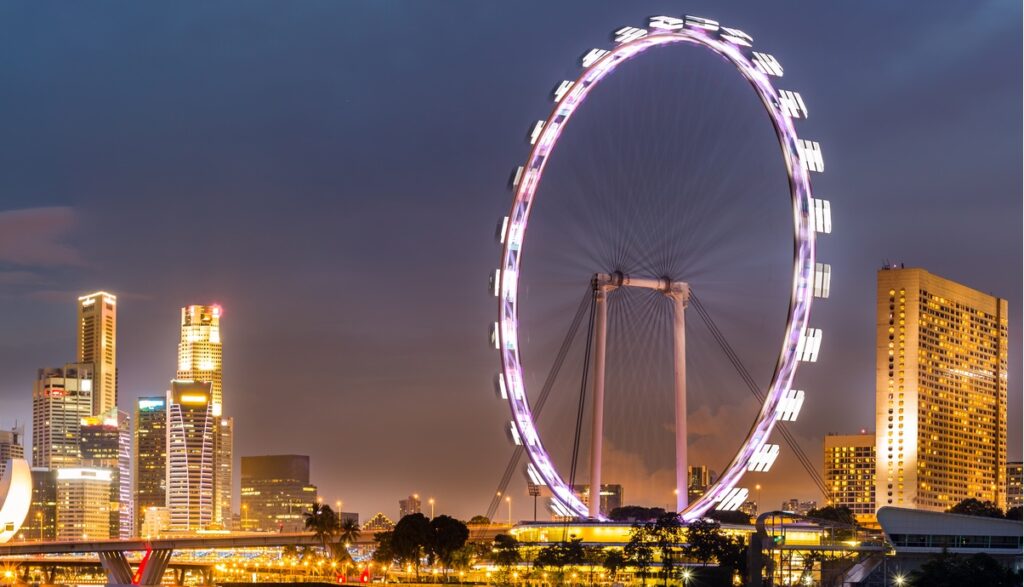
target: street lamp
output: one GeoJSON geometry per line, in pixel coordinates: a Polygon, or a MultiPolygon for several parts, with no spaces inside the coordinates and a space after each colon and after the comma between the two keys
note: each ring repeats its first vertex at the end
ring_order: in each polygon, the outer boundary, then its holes
{"type": "Polygon", "coordinates": [[[756,483],[755,488],[755,489],[757,493],[756,502],[757,507],[760,508],[760,499],[761,485],[756,483]]]}
{"type": "Polygon", "coordinates": [[[512,523],[512,514],[511,497],[506,495],[505,500],[507,502],[508,508],[508,522],[511,529],[512,523]]]}
{"type": "Polygon", "coordinates": [[[683,583],[684,586],[688,585],[690,580],[692,576],[692,572],[688,569],[684,569],[681,574],[683,583]]]}
{"type": "Polygon", "coordinates": [[[435,501],[432,497],[427,500],[430,506],[430,509],[431,513],[430,517],[432,520],[435,516],[435,501]]]}

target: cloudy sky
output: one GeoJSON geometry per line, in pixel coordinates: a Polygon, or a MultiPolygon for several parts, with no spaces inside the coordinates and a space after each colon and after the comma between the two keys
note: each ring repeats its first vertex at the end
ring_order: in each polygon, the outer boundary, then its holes
{"type": "MultiPolygon", "coordinates": [[[[875,273],[885,259],[919,267],[1008,299],[1011,313],[1010,456],[1021,458],[1021,4],[997,1],[967,3],[675,2],[272,2],[104,3],[104,7],[13,1],[0,4],[0,406],[0,426],[29,421],[34,370],[73,359],[75,296],[101,288],[119,295],[120,405],[129,410],[137,396],[163,393],[174,374],[179,307],[195,302],[224,305],[225,410],[236,418],[237,454],[308,453],[322,495],[364,515],[397,513],[397,499],[412,492],[436,497],[439,508],[464,517],[484,511],[511,452],[502,429],[508,414],[490,391],[497,358],[486,346],[486,331],[496,312],[484,280],[497,261],[493,227],[508,205],[507,173],[526,156],[525,130],[549,110],[548,93],[588,48],[608,44],[608,32],[654,14],[698,14],[744,30],[786,67],[784,88],[800,90],[812,112],[800,132],[824,144],[827,171],[815,185],[831,201],[837,229],[821,247],[834,269],[833,297],[814,309],[827,341],[821,361],[807,370],[805,416],[792,430],[816,463],[823,434],[873,428],[875,273]]],[[[696,60],[714,89],[697,109],[653,97],[648,110],[631,94],[611,92],[593,111],[613,113],[617,125],[645,124],[643,113],[674,110],[740,120],[757,119],[752,94],[735,115],[707,101],[741,102],[725,64],[696,60]]],[[[696,458],[723,460],[755,408],[741,391],[732,396],[696,395],[691,405],[696,458]]],[[[605,167],[601,124],[580,124],[574,159],[566,155],[560,193],[625,181],[624,163],[605,167]]],[[[608,459],[629,495],[663,506],[642,482],[665,473],[625,441],[647,435],[618,433],[608,459]]],[[[785,455],[764,482],[763,499],[771,505],[787,497],[816,497],[794,459],[785,455]]],[[[739,248],[715,248],[723,257],[753,250],[755,228],[737,215],[708,229],[734,228],[739,248]]],[[[543,311],[534,320],[536,340],[559,340],[576,305],[546,305],[558,322],[546,332],[543,311]]],[[[771,182],[777,170],[757,159],[758,178],[714,185],[714,195],[771,182]]],[[[735,130],[712,142],[716,152],[748,147],[752,160],[762,152],[735,130]]],[[[632,73],[644,95],[689,90],[657,82],[642,67],[632,73]]],[[[732,320],[726,303],[717,313],[741,341],[752,316],[732,320]]],[[[517,518],[529,515],[519,475],[511,488],[517,518]]],[[[747,253],[737,272],[769,263],[747,253]]],[[[542,381],[549,362],[538,360],[533,377],[542,381]]],[[[562,252],[551,224],[550,250],[562,252]]],[[[751,350],[752,370],[765,359],[751,350]]]]}

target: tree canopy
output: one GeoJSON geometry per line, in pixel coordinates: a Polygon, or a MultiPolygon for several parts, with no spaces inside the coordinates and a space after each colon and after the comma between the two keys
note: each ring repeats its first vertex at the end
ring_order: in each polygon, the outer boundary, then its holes
{"type": "Polygon", "coordinates": [[[1008,567],[1002,565],[994,558],[982,552],[968,557],[958,557],[945,553],[925,563],[909,576],[910,584],[916,587],[961,587],[967,585],[984,585],[988,587],[1020,587],[1022,579],[1020,570],[1015,572],[1008,567]]]}
{"type": "Polygon", "coordinates": [[[983,501],[973,498],[966,498],[946,511],[950,513],[973,516],[996,518],[1004,518],[1003,512],[992,501],[983,501]]]}
{"type": "Polygon", "coordinates": [[[655,507],[647,507],[630,505],[614,508],[609,514],[609,518],[614,521],[633,522],[640,522],[653,521],[664,515],[666,512],[663,508],[655,507]]]}

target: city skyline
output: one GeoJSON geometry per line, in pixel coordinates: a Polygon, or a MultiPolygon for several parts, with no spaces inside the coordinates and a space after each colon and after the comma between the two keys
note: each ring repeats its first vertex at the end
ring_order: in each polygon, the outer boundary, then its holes
{"type": "MultiPolygon", "coordinates": [[[[151,131],[174,140],[160,153],[197,176],[152,184],[133,174],[115,182],[113,170],[85,171],[68,162],[87,143],[86,105],[58,104],[72,113],[72,131],[43,136],[67,139],[57,160],[69,169],[62,183],[16,172],[1,184],[0,225],[40,246],[38,256],[0,251],[11,325],[0,364],[0,427],[30,420],[31,390],[36,368],[63,365],[74,352],[74,299],[98,288],[118,296],[118,408],[133,413],[136,397],[162,395],[176,372],[178,309],[192,303],[219,303],[226,312],[224,378],[229,382],[236,457],[293,453],[311,456],[311,480],[330,505],[338,499],[367,519],[378,510],[393,518],[398,498],[413,493],[437,499],[438,510],[466,518],[485,511],[511,449],[500,431],[507,415],[490,390],[496,361],[481,332],[493,318],[493,304],[481,285],[497,259],[490,233],[507,200],[501,186],[508,171],[525,154],[520,138],[533,115],[544,114],[544,94],[585,47],[603,42],[597,32],[634,20],[633,9],[608,5],[575,22],[565,8],[549,7],[558,30],[511,61],[516,83],[477,70],[481,62],[470,58],[434,71],[453,83],[473,72],[471,84],[498,85],[489,95],[510,112],[474,131],[492,112],[463,105],[456,90],[445,97],[424,89],[415,98],[449,115],[469,118],[453,132],[460,141],[480,141],[482,152],[444,180],[451,188],[426,194],[461,212],[422,226],[431,211],[417,199],[419,186],[365,171],[369,163],[334,136],[349,131],[365,140],[370,133],[333,107],[355,99],[355,108],[378,108],[346,78],[337,79],[314,67],[305,73],[337,94],[334,101],[316,100],[313,112],[336,125],[313,137],[305,157],[276,159],[277,151],[306,145],[297,137],[316,125],[305,119],[286,129],[266,128],[267,146],[236,151],[246,169],[233,168],[238,131],[215,124],[212,112],[186,103],[187,121],[175,123],[222,139],[195,159],[173,149],[185,142],[164,119],[151,131]],[[161,219],[180,219],[183,236],[172,246],[155,246],[137,223],[161,236],[161,219]],[[408,431],[408,440],[377,448],[363,441],[385,426],[408,431]],[[415,296],[383,282],[394,275],[424,284],[415,296]],[[206,216],[178,212],[180,200],[209,207],[206,216]],[[118,212],[110,219],[99,219],[89,210],[92,200],[118,212]],[[317,403],[317,412],[279,400],[283,394],[317,403]],[[105,238],[91,241],[81,228],[100,221],[105,238]],[[441,260],[431,264],[422,242],[436,242],[441,260]],[[29,237],[19,228],[33,222],[47,230],[29,237]],[[473,479],[458,478],[465,463],[473,463],[473,479]],[[332,166],[347,156],[346,173],[334,174],[332,166]],[[152,202],[151,212],[134,199],[139,192],[152,202]],[[296,214],[291,197],[309,211],[296,214]]],[[[1020,71],[1018,54],[1003,48],[1020,43],[1017,31],[998,22],[1007,10],[989,5],[964,13],[938,7],[924,22],[898,7],[876,28],[898,30],[892,51],[902,58],[879,71],[864,72],[862,61],[875,54],[840,22],[853,16],[835,7],[785,11],[785,18],[726,7],[713,10],[720,19],[742,25],[762,19],[757,38],[791,68],[805,96],[816,94],[813,126],[835,165],[824,181],[838,222],[828,250],[834,270],[832,300],[815,307],[815,320],[825,331],[826,353],[809,372],[804,417],[794,430],[808,454],[817,455],[825,432],[850,433],[874,426],[874,271],[888,258],[1008,299],[1010,320],[1009,414],[1021,411],[1020,316],[1020,201],[1018,125],[1019,95],[1011,82],[986,86],[982,93],[949,92],[997,64],[1020,71]],[[879,125],[901,124],[929,134],[934,143],[915,152],[853,128],[862,115],[879,125]],[[840,81],[805,50],[808,45],[850,43],[834,57],[849,80],[840,81]],[[928,44],[936,30],[962,22],[972,43],[958,50],[928,44]],[[944,202],[919,228],[903,224],[919,207],[944,202]],[[976,120],[977,100],[985,100],[992,119],[976,120]],[[944,56],[946,68],[936,72],[925,65],[944,56]],[[972,198],[969,211],[955,205],[968,192],[972,198]],[[893,88],[879,90],[875,76],[884,76],[893,88]],[[893,219],[879,211],[895,201],[893,219]],[[983,144],[1000,152],[970,153],[983,144]],[[934,235],[963,234],[955,243],[934,235]],[[867,92],[851,100],[843,91],[867,92]]],[[[396,165],[409,160],[413,177],[451,159],[401,144],[402,124],[434,137],[440,129],[429,121],[402,117],[367,147],[372,156],[396,165]]],[[[762,492],[765,505],[792,497],[821,500],[793,460],[783,456],[762,492]]],[[[172,76],[157,85],[183,80],[193,57],[170,51],[171,32],[194,31],[197,24],[187,19],[157,31],[151,57],[168,59],[172,76]]],[[[45,141],[18,126],[14,135],[25,151],[3,153],[41,171],[57,169],[42,159],[45,141]]],[[[425,44],[433,39],[419,27],[454,32],[430,14],[395,15],[398,25],[425,44]]],[[[75,90],[83,102],[105,95],[140,64],[127,59],[98,86],[75,90]]],[[[152,135],[115,124],[108,148],[116,152],[150,141],[152,135]]],[[[273,25],[292,33],[311,29],[316,40],[341,53],[350,45],[307,22],[273,25]]],[[[43,88],[41,80],[23,71],[15,101],[36,117],[46,110],[23,104],[43,88]]],[[[232,67],[232,55],[220,52],[204,75],[226,74],[236,82],[256,82],[232,67]]],[[[518,475],[510,491],[517,518],[530,518],[533,503],[518,475]]],[[[256,100],[227,120],[241,126],[277,106],[256,100]]],[[[85,61],[105,59],[133,34],[116,27],[112,37],[85,61]]],[[[495,51],[480,57],[510,59],[519,40],[499,35],[495,51]]],[[[1009,461],[1020,461],[1021,422],[1010,418],[1009,461]]],[[[160,98],[137,88],[140,116],[151,116],[160,98]]],[[[404,71],[421,61],[404,53],[383,52],[404,71]]],[[[727,406],[710,406],[701,414],[718,423],[731,417],[727,406]]],[[[202,99],[238,100],[239,96],[215,85],[202,99]]],[[[172,171],[143,153],[132,160],[166,174],[172,171]]],[[[714,455],[690,461],[720,471],[724,464],[714,455]]],[[[485,24],[496,18],[485,11],[468,11],[466,18],[485,24]]],[[[48,63],[69,68],[75,60],[48,55],[48,63]]],[[[606,473],[604,483],[622,484],[630,496],[630,482],[606,473]]],[[[297,112],[299,102],[285,92],[286,111],[297,112]]],[[[67,30],[73,42],[85,42],[82,31],[67,30]]],[[[243,57],[266,57],[258,45],[243,57]]],[[[362,15],[371,23],[383,15],[372,11],[362,15]]],[[[213,26],[232,30],[214,13],[213,26]]],[[[285,64],[305,53],[285,54],[285,64]]],[[[138,124],[130,111],[124,124],[138,124]]]]}

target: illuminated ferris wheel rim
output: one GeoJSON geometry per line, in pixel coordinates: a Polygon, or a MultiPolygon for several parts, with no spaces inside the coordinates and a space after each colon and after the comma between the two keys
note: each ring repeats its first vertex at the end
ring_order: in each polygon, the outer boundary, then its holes
{"type": "Polygon", "coordinates": [[[519,352],[518,291],[523,244],[533,200],[547,162],[566,124],[594,87],[620,64],[654,47],[682,42],[705,47],[732,63],[754,89],[771,118],[783,155],[789,181],[794,223],[794,271],[788,317],[783,342],[765,401],[743,444],[717,482],[681,513],[684,520],[698,519],[713,507],[735,509],[747,498],[747,491],[736,486],[747,470],[766,472],[778,454],[778,446],[766,443],[777,421],[795,419],[803,400],[803,391],[790,389],[799,360],[816,360],[821,334],[819,329],[807,329],[812,297],[827,297],[830,267],[815,263],[815,232],[831,232],[830,210],[827,201],[812,198],[809,171],[824,171],[819,143],[798,139],[792,119],[807,117],[807,109],[798,93],[775,89],[769,77],[782,77],[783,69],[773,56],[752,51],[752,37],[704,18],[655,16],[649,20],[649,29],[623,27],[614,33],[615,47],[609,50],[593,49],[582,58],[583,73],[574,81],[563,81],[554,91],[555,106],[547,119],[536,122],[528,137],[533,146],[525,166],[517,168],[512,181],[515,194],[509,215],[503,220],[500,231],[502,245],[501,264],[494,278],[494,293],[499,299],[499,317],[491,336],[501,355],[500,394],[507,400],[513,417],[509,431],[517,444],[522,444],[530,458],[526,471],[531,482],[551,489],[553,511],[558,515],[586,517],[589,510],[557,472],[539,436],[526,392],[519,352]]]}

